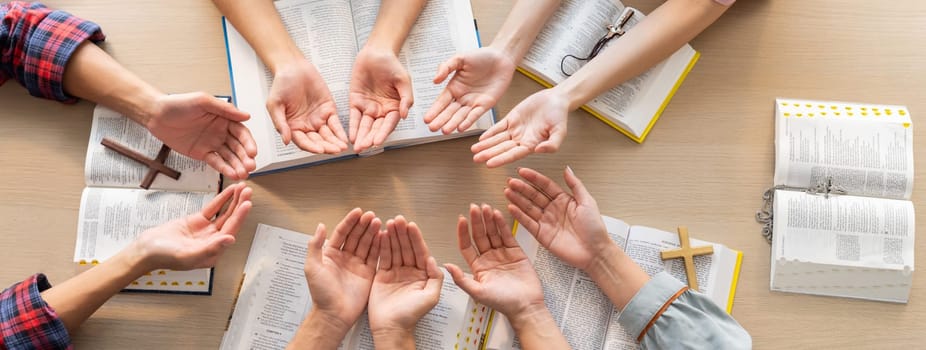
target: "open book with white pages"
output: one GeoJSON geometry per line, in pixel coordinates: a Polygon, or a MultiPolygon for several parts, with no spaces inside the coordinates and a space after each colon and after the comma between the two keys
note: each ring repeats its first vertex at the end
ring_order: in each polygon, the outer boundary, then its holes
{"type": "MultiPolygon", "coordinates": [[[[306,282],[303,269],[310,235],[271,226],[259,224],[247,260],[241,287],[221,344],[222,350],[241,349],[284,349],[296,333],[301,323],[312,307],[311,295],[306,282]]],[[[476,302],[454,283],[448,272],[442,269],[445,275],[439,303],[419,321],[415,333],[418,349],[477,349],[483,341],[483,335],[492,322],[492,310],[476,302]]],[[[347,334],[338,349],[374,349],[373,339],[365,313],[347,334]]]]}
{"type": "MultiPolygon", "coordinates": [[[[266,105],[273,78],[271,73],[244,38],[227,20],[223,21],[234,100],[238,108],[249,113],[252,118],[245,123],[254,137],[260,151],[257,156],[255,175],[342,159],[376,154],[388,149],[434,142],[478,134],[494,124],[494,111],[488,111],[466,131],[445,135],[439,130],[433,133],[423,121],[423,116],[447,84],[434,85],[432,80],[440,63],[458,53],[479,47],[479,40],[469,0],[430,0],[425,6],[411,30],[398,57],[411,75],[414,103],[406,118],[399,122],[382,147],[376,147],[358,154],[351,149],[336,155],[310,153],[300,149],[293,143],[284,145],[269,116],[266,105]]],[[[274,3],[287,30],[305,57],[315,65],[331,91],[344,130],[348,131],[349,115],[349,85],[354,59],[373,29],[381,0],[281,0],[274,3]]]]}
{"type": "MultiPolygon", "coordinates": [[[[515,237],[533,264],[543,285],[545,302],[572,349],[584,350],[637,349],[636,335],[628,334],[618,322],[620,311],[608,299],[589,276],[582,271],[566,264],[540,245],[523,226],[515,225],[515,237]]],[[[643,226],[631,226],[618,219],[602,216],[610,237],[650,276],[665,271],[686,284],[687,280],[684,264],[680,259],[661,260],[659,251],[679,248],[679,239],[677,234],[643,226]]],[[[691,239],[692,246],[712,245],[714,254],[693,257],[701,292],[722,308],[731,312],[743,254],[720,244],[691,239]]],[[[487,339],[486,349],[521,349],[520,344],[504,315],[497,314],[487,339]]]]}
{"type": "MultiPolygon", "coordinates": [[[[141,125],[115,111],[98,105],[94,110],[85,166],[86,187],[82,192],[74,260],[82,265],[94,265],[111,257],[130,244],[143,231],[171,220],[197,212],[221,190],[221,175],[204,162],[192,159],[172,151],[166,156],[165,165],[181,173],[180,179],[175,180],[162,175],[156,176],[149,190],[138,187],[149,170],[147,166],[104,147],[100,142],[104,137],[112,140],[151,159],[155,158],[163,144],[141,125]]],[[[187,271],[156,270],[131,283],[125,290],[201,294],[210,294],[212,285],[212,268],[187,271]]],[[[229,97],[219,97],[227,101],[229,97]]]]}
{"type": "Polygon", "coordinates": [[[914,266],[915,212],[910,198],[914,180],[913,147],[913,123],[908,109],[904,106],[790,99],[779,98],[775,104],[775,163],[774,186],[765,193],[766,207],[756,215],[765,225],[763,232],[772,244],[770,288],[777,291],[857,298],[896,302],[908,302],[914,266]]]}

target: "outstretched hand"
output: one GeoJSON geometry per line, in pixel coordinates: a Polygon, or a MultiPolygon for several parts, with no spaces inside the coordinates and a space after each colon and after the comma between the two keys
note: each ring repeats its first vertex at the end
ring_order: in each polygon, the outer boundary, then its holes
{"type": "Polygon", "coordinates": [[[473,125],[479,118],[495,106],[510,84],[515,70],[515,64],[510,57],[495,47],[484,47],[454,56],[441,64],[434,80],[434,84],[439,84],[446,80],[452,72],[453,76],[424,117],[424,121],[432,132],[441,129],[445,135],[457,130],[463,132],[473,125]]]}
{"type": "Polygon", "coordinates": [[[257,154],[257,146],[250,132],[242,123],[249,119],[249,115],[237,109],[231,104],[204,93],[186,93],[188,94],[163,95],[156,100],[153,113],[147,121],[146,126],[154,136],[162,141],[173,150],[189,157],[207,162],[210,166],[233,180],[247,179],[249,172],[257,169],[254,158],[257,154]]]}
{"type": "Polygon", "coordinates": [[[469,229],[467,219],[461,215],[458,221],[457,233],[460,251],[473,272],[473,276],[466,276],[460,268],[453,264],[444,264],[456,283],[477,301],[501,312],[511,319],[523,313],[529,312],[536,308],[545,308],[542,287],[536,272],[527,257],[514,238],[501,213],[484,204],[481,208],[471,203],[469,215],[472,228],[471,234],[469,229]]]}
{"type": "Polygon", "coordinates": [[[380,251],[379,241],[376,236],[380,229],[382,221],[372,212],[363,213],[360,208],[355,208],[337,225],[330,239],[326,243],[327,231],[324,224],[319,224],[314,237],[309,241],[304,270],[313,303],[313,312],[320,312],[329,320],[339,320],[341,328],[346,329],[352,326],[363,312],[368,300],[380,251]]]}
{"type": "Polygon", "coordinates": [[[354,150],[360,152],[370,147],[382,145],[401,119],[406,118],[413,103],[413,95],[410,77],[394,52],[366,47],[359,52],[355,61],[351,78],[349,99],[350,109],[350,139],[354,146],[354,150]]]}
{"type": "Polygon", "coordinates": [[[187,270],[214,266],[218,258],[227,247],[235,243],[238,230],[252,207],[250,200],[252,190],[242,182],[228,187],[199,212],[163,224],[144,231],[134,243],[137,251],[141,254],[143,263],[147,271],[158,269],[187,270]],[[217,217],[220,210],[227,205],[226,211],[217,217]]]}
{"type": "Polygon", "coordinates": [[[474,154],[473,161],[478,162],[485,162],[488,167],[492,168],[501,166],[521,159],[533,152],[544,153],[552,153],[558,150],[566,135],[569,107],[568,100],[553,89],[547,89],[531,95],[514,107],[503,120],[488,129],[470,149],[474,154]]]}
{"type": "Polygon", "coordinates": [[[413,331],[418,321],[422,317],[438,303],[443,280],[443,274],[430,254],[421,232],[415,222],[409,223],[403,216],[398,216],[394,220],[387,221],[387,232],[379,236],[381,249],[379,267],[376,273],[368,306],[368,312],[371,330],[376,334],[383,332],[396,332],[409,333],[413,331]]]}
{"type": "Polygon", "coordinates": [[[571,169],[567,167],[564,172],[564,177],[573,194],[564,191],[556,182],[534,170],[526,168],[518,168],[518,173],[523,179],[509,179],[504,193],[509,202],[508,209],[512,216],[532,234],[540,244],[566,263],[583,270],[587,270],[594,259],[613,245],[600,214],[597,203],[571,169]]]}
{"type": "Polygon", "coordinates": [[[302,150],[318,154],[336,154],[348,149],[347,138],[337,114],[335,103],[325,82],[312,63],[306,60],[300,60],[295,63],[283,67],[276,71],[266,105],[270,117],[284,144],[294,143],[302,150]]]}

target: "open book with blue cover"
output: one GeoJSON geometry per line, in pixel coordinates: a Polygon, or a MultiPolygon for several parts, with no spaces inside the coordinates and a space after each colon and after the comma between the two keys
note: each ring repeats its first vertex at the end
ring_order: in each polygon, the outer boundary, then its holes
{"type": "MultiPolygon", "coordinates": [[[[383,146],[358,154],[350,149],[337,155],[317,154],[303,151],[292,143],[284,145],[270,118],[265,106],[273,78],[271,73],[241,35],[226,19],[224,25],[234,100],[238,108],[250,114],[252,118],[245,123],[255,138],[259,150],[255,175],[334,160],[379,153],[385,149],[409,146],[478,134],[494,124],[494,112],[488,111],[466,132],[444,135],[440,131],[431,132],[423,121],[423,116],[443,89],[445,84],[435,85],[432,80],[440,63],[458,53],[479,47],[478,33],[475,28],[471,5],[468,0],[433,0],[428,2],[409,34],[399,56],[411,76],[415,102],[406,118],[400,122],[383,146]]],[[[333,96],[342,125],[348,131],[349,111],[349,85],[354,59],[373,29],[380,4],[380,0],[283,0],[274,3],[290,35],[303,53],[319,70],[333,96]]]]}

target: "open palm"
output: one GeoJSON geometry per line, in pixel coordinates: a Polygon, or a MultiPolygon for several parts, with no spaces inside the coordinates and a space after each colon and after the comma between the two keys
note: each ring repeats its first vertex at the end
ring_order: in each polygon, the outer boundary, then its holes
{"type": "Polygon", "coordinates": [[[510,203],[508,208],[514,218],[520,222],[537,240],[540,244],[569,265],[585,270],[599,253],[612,244],[600,215],[596,202],[587,191],[579,179],[567,168],[565,172],[565,179],[573,193],[566,192],[557,184],[549,178],[531,169],[522,168],[517,171],[523,179],[509,179],[505,195],[510,203]]]}
{"type": "Polygon", "coordinates": [[[350,107],[350,139],[356,151],[361,151],[373,146],[381,145],[394,129],[400,120],[406,118],[413,103],[413,95],[409,74],[393,52],[364,48],[357,56],[351,77],[349,101],[350,107]]]}
{"type": "Polygon", "coordinates": [[[480,206],[470,205],[470,220],[473,226],[471,235],[466,218],[461,216],[458,221],[458,239],[460,251],[473,272],[473,277],[465,276],[460,268],[452,264],[445,265],[456,283],[477,301],[501,312],[506,315],[514,315],[531,305],[543,303],[543,291],[538,277],[526,255],[514,239],[501,213],[487,205],[480,206]]]}
{"type": "Polygon", "coordinates": [[[478,162],[485,162],[489,168],[501,166],[523,158],[534,152],[551,153],[558,150],[566,135],[569,108],[567,100],[552,90],[548,89],[531,95],[516,106],[503,120],[487,130],[471,148],[474,154],[473,161],[478,162]]]}
{"type": "Polygon", "coordinates": [[[368,311],[371,329],[375,330],[386,329],[410,330],[414,328],[418,320],[434,307],[439,299],[443,275],[437,266],[436,261],[430,255],[419,228],[413,223],[408,223],[404,217],[398,216],[393,220],[388,220],[386,233],[381,235],[379,268],[376,274],[371,292],[368,311]]]}
{"type": "Polygon", "coordinates": [[[424,120],[428,124],[431,131],[441,129],[443,133],[448,134],[456,130],[465,131],[471,126],[484,114],[496,105],[510,84],[515,70],[515,64],[509,56],[494,47],[485,47],[454,56],[439,66],[434,83],[439,84],[446,80],[449,75],[453,74],[445,88],[425,115],[424,120]]]}
{"type": "Polygon", "coordinates": [[[336,154],[348,149],[347,138],[337,114],[337,109],[330,92],[322,77],[310,62],[303,60],[299,64],[288,66],[276,72],[269,94],[266,106],[272,120],[284,143],[294,142],[300,149],[314,153],[336,154]]]}
{"type": "Polygon", "coordinates": [[[327,233],[326,227],[321,223],[318,227],[315,235],[309,243],[304,271],[312,298],[314,308],[336,319],[340,319],[348,327],[353,324],[362,313],[366,305],[374,277],[379,250],[379,246],[375,237],[382,224],[372,211],[364,213],[356,207],[337,226],[330,241],[325,244],[327,233]]]}
{"type": "Polygon", "coordinates": [[[236,234],[252,206],[250,200],[251,190],[242,183],[230,186],[198,212],[149,229],[142,233],[135,242],[145,258],[148,270],[160,269],[187,270],[214,266],[216,261],[226,247],[234,243],[236,234]],[[218,217],[214,217],[226,203],[228,209],[218,217]]]}

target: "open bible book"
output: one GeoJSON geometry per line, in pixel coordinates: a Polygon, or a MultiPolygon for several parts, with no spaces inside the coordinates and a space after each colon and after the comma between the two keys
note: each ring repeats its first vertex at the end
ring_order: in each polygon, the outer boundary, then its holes
{"type": "MultiPolygon", "coordinates": [[[[144,165],[104,147],[100,142],[105,136],[154,160],[163,144],[141,125],[114,111],[98,105],[94,111],[85,167],[86,187],[82,193],[74,261],[84,265],[94,265],[109,258],[131,243],[144,230],[198,211],[221,190],[221,176],[204,162],[191,159],[172,151],[166,159],[165,165],[182,173],[178,181],[162,175],[156,177],[149,191],[138,187],[149,168],[144,165]]],[[[154,271],[126,287],[125,291],[153,291],[204,294],[211,294],[211,268],[188,271],[176,271],[160,270],[154,271]]]]}
{"type": "MultiPolygon", "coordinates": [[[[411,76],[414,96],[414,103],[407,117],[398,124],[383,146],[364,151],[362,155],[376,154],[386,149],[439,141],[481,133],[494,123],[494,111],[488,111],[467,132],[445,135],[438,131],[432,133],[422,119],[446,84],[434,85],[432,80],[440,63],[458,53],[480,47],[469,0],[430,0],[426,5],[409,34],[399,56],[411,76]]],[[[346,133],[349,121],[349,85],[354,59],[373,29],[380,4],[380,0],[282,0],[274,3],[290,35],[303,53],[318,69],[328,86],[338,110],[338,114],[346,133]]],[[[357,156],[356,152],[349,150],[337,155],[314,154],[300,150],[295,144],[284,145],[266,110],[266,103],[273,79],[272,74],[245,40],[226,19],[224,24],[234,98],[238,108],[251,114],[252,118],[245,123],[253,135],[260,151],[256,159],[257,167],[255,174],[357,156]]]]}
{"type": "Polygon", "coordinates": [[[906,107],[898,106],[785,99],[777,99],[776,104],[775,171],[773,188],[766,193],[767,206],[765,214],[765,232],[772,244],[770,286],[771,290],[901,302],[908,301],[914,267],[915,214],[911,197],[914,179],[912,120],[906,107]]]}
{"type": "MultiPolygon", "coordinates": [[[[545,302],[570,345],[578,350],[637,349],[636,335],[628,334],[617,321],[621,311],[614,306],[588,275],[576,268],[567,265],[541,246],[523,226],[515,225],[515,237],[535,267],[544,289],[545,302]]],[[[651,276],[665,270],[683,283],[687,283],[685,268],[681,259],[661,260],[660,251],[680,247],[677,234],[641,226],[630,226],[621,220],[602,216],[610,236],[627,254],[651,276]]],[[[724,245],[691,239],[691,246],[713,245],[714,254],[693,257],[701,292],[722,308],[731,311],[743,253],[728,248],[724,245]]],[[[489,334],[486,349],[522,349],[505,317],[499,314],[489,334]]]]}
{"type": "MultiPolygon", "coordinates": [[[[296,333],[301,323],[312,307],[311,295],[306,282],[303,270],[309,235],[270,226],[259,223],[248,257],[241,286],[220,349],[284,349],[296,333]]],[[[472,300],[463,290],[456,286],[448,273],[444,271],[445,276],[439,303],[418,322],[415,334],[418,349],[476,349],[481,344],[483,335],[491,322],[492,310],[472,300]]],[[[339,349],[374,349],[372,336],[365,313],[344,338],[339,349]]]]}
{"type": "MultiPolygon", "coordinates": [[[[521,62],[518,70],[548,88],[558,84],[567,78],[563,71],[570,74],[577,71],[586,62],[569,58],[562,60],[567,55],[586,57],[599,40],[608,32],[606,26],[616,24],[625,7],[619,0],[563,0],[561,5],[541,31],[532,47],[521,62]]],[[[642,74],[604,92],[581,108],[638,143],[642,143],[660,115],[699,57],[698,53],[686,44],[668,58],[642,74]]],[[[634,14],[622,28],[629,30],[644,17],[640,11],[634,9],[634,14]]],[[[609,45],[622,39],[615,37],[610,41],[609,45]]]]}

